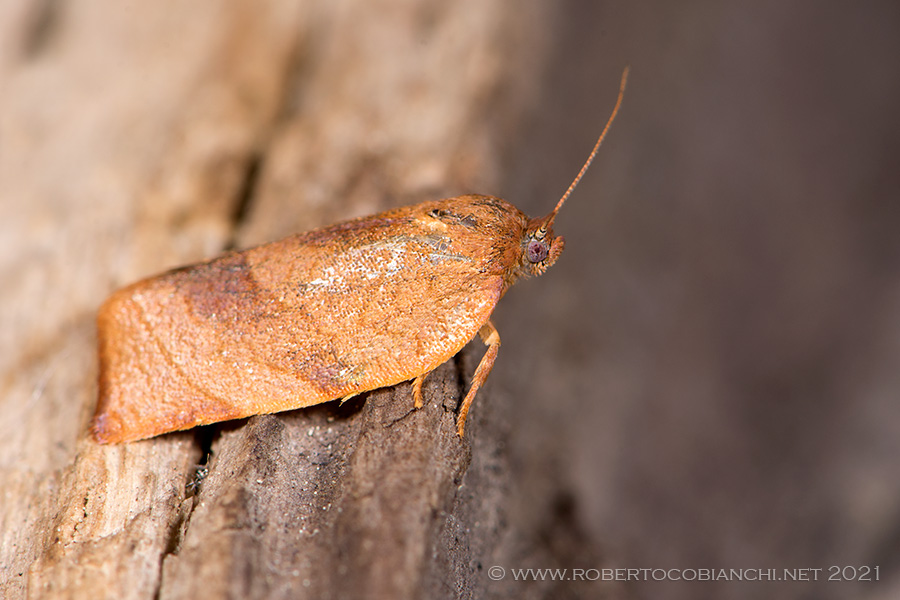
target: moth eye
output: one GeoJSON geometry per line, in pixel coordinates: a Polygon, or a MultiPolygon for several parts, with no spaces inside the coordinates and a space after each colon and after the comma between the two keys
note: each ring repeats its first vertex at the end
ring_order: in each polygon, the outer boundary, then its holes
{"type": "Polygon", "coordinates": [[[549,254],[549,245],[544,241],[540,241],[532,239],[528,243],[526,247],[526,257],[529,262],[534,263],[539,263],[546,259],[549,254]]]}

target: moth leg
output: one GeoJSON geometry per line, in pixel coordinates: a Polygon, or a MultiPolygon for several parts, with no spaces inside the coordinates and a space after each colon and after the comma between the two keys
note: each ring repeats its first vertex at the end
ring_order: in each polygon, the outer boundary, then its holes
{"type": "Polygon", "coordinates": [[[349,394],[341,398],[339,404],[342,405],[349,400],[359,394],[359,392],[356,392],[349,394]]]}
{"type": "Polygon", "coordinates": [[[422,388],[426,376],[431,372],[426,372],[414,378],[412,384],[412,390],[414,402],[414,407],[417,409],[421,408],[424,404],[424,398],[422,388]]]}
{"type": "Polygon", "coordinates": [[[462,403],[457,422],[457,430],[459,437],[463,437],[466,418],[477,391],[485,381],[491,370],[495,361],[501,344],[499,334],[491,321],[487,321],[479,331],[479,336],[488,347],[474,374],[471,386],[462,403]]]}

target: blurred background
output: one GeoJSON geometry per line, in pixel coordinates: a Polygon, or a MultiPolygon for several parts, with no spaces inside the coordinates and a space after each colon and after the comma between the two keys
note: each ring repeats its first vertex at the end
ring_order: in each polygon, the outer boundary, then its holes
{"type": "MultiPolygon", "coordinates": [[[[323,69],[307,56],[296,57],[265,28],[315,41],[326,29],[286,8],[264,19],[233,19],[234,44],[204,63],[190,54],[209,40],[227,8],[173,5],[155,21],[130,20],[127,2],[105,22],[103,2],[3,1],[0,32],[0,248],[5,307],[0,341],[9,421],[2,427],[4,477],[34,493],[33,500],[4,499],[7,516],[47,510],[55,475],[69,463],[93,404],[92,319],[97,305],[112,288],[158,270],[383,206],[421,198],[451,180],[451,192],[475,191],[503,196],[533,216],[548,213],[574,176],[611,111],[623,67],[633,69],[622,109],[593,167],[555,222],[568,244],[560,261],[541,278],[520,283],[503,299],[493,318],[504,343],[485,394],[475,409],[473,470],[498,468],[502,536],[482,561],[507,567],[746,569],[819,569],[817,582],[622,582],[596,588],[564,583],[536,588],[508,580],[485,584],[489,596],[560,597],[691,598],[900,598],[900,216],[900,6],[897,2],[523,1],[523,22],[542,16],[539,36],[526,27],[492,43],[515,51],[529,79],[496,93],[529,95],[510,115],[488,96],[481,119],[503,141],[492,146],[472,132],[472,157],[444,171],[441,155],[413,175],[404,197],[372,199],[369,190],[392,189],[371,172],[347,186],[343,203],[329,203],[334,158],[362,144],[352,125],[337,124],[343,136],[294,150],[271,132],[290,124],[290,115],[332,101],[296,96],[280,107],[266,98],[283,93],[268,65],[290,72],[288,88],[323,69]],[[191,60],[215,75],[238,73],[240,103],[222,103],[230,89],[192,80],[191,60]],[[879,567],[879,582],[825,582],[833,567],[879,567]],[[143,55],[68,43],[97,38],[129,48],[150,48],[157,62],[130,63],[143,55]],[[284,192],[294,180],[324,189],[305,193],[303,205],[284,192]],[[105,102],[141,91],[111,115],[105,102]],[[128,149],[139,146],[156,162],[132,161],[128,149]],[[170,98],[154,85],[169,80],[182,91],[170,98]],[[79,395],[53,391],[64,376],[79,395]],[[157,40],[152,32],[169,27],[177,34],[157,40]],[[324,166],[287,175],[306,162],[324,166]],[[165,119],[137,118],[156,109],[165,119]],[[274,160],[257,152],[275,146],[274,160]]],[[[399,123],[418,115],[392,110],[386,82],[335,59],[348,75],[334,86],[334,94],[385,95],[378,109],[399,123]]],[[[438,95],[422,86],[422,111],[453,112],[463,85],[449,70],[438,95]]],[[[395,168],[432,152],[366,138],[373,156],[395,156],[395,168]]],[[[381,11],[416,3],[378,2],[364,16],[340,10],[328,25],[355,18],[377,30],[381,11]]],[[[502,60],[477,75],[505,78],[502,60]]],[[[387,29],[379,34],[388,53],[398,35],[387,29]]],[[[5,557],[18,551],[7,537],[5,557]]]]}
{"type": "Polygon", "coordinates": [[[608,111],[621,65],[633,65],[624,107],[597,162],[557,220],[556,230],[567,238],[566,253],[547,275],[513,289],[495,314],[503,340],[493,391],[510,394],[511,444],[520,509],[533,517],[553,508],[576,514],[593,548],[622,567],[780,568],[881,565],[881,582],[758,583],[641,583],[633,589],[640,598],[891,598],[900,596],[900,132],[900,11],[896,3],[747,2],[571,2],[564,2],[562,31],[542,89],[543,101],[515,151],[503,191],[533,214],[544,213],[572,177],[608,111]]]}

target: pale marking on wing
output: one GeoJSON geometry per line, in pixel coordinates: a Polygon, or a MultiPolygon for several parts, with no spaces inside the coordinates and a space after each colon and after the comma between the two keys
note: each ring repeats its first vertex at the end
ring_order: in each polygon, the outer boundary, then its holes
{"type": "Polygon", "coordinates": [[[333,266],[325,267],[321,276],[306,283],[307,288],[337,290],[345,288],[350,275],[357,274],[366,280],[387,279],[402,271],[409,261],[408,242],[417,242],[435,249],[435,251],[427,255],[428,260],[433,264],[448,260],[471,262],[471,258],[463,255],[444,251],[448,244],[443,240],[436,240],[426,236],[420,237],[406,237],[396,240],[375,242],[359,248],[355,248],[346,252],[347,264],[339,274],[333,266]],[[358,260],[366,255],[380,250],[387,250],[390,254],[389,258],[382,262],[367,260],[358,260]]]}

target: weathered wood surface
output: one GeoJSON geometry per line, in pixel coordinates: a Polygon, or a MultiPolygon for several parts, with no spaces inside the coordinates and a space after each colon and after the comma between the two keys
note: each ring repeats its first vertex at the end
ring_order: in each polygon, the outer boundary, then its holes
{"type": "MultiPolygon", "coordinates": [[[[4,281],[2,472],[0,594],[4,597],[116,598],[477,597],[487,581],[476,562],[497,540],[496,508],[475,497],[495,482],[483,467],[467,480],[473,448],[454,434],[454,413],[465,375],[456,361],[444,366],[426,381],[427,407],[414,413],[408,384],[376,392],[356,401],[112,447],[99,447],[84,435],[96,394],[93,313],[109,290],[142,276],[212,255],[229,246],[244,246],[395,205],[467,191],[497,189],[498,159],[532,100],[544,58],[544,27],[551,8],[533,2],[256,2],[26,3],[5,7],[2,58],[4,281]],[[207,478],[189,485],[211,449],[207,478]]],[[[470,431],[478,434],[477,410],[470,431]]]]}
{"type": "Polygon", "coordinates": [[[351,597],[358,592],[399,597],[871,598],[900,598],[897,540],[900,488],[900,445],[897,190],[900,18],[893,1],[862,3],[836,10],[828,3],[666,2],[337,2],[133,3],[0,1],[0,547],[0,597],[351,597]],[[562,259],[541,279],[516,285],[494,314],[504,344],[488,385],[475,404],[468,439],[460,444],[448,430],[459,390],[482,350],[465,353],[428,382],[429,406],[411,414],[408,385],[372,394],[342,407],[326,406],[113,448],[98,448],[83,439],[95,397],[94,312],[109,291],[142,275],[378,208],[461,191],[498,193],[532,214],[544,213],[568,183],[606,116],[621,67],[634,66],[623,111],[600,158],[556,223],[568,243],[562,259]],[[619,587],[599,582],[489,580],[488,568],[822,568],[831,565],[881,565],[880,582],[635,582],[619,587]],[[194,495],[185,490],[208,446],[213,450],[208,476],[194,495]]]}

